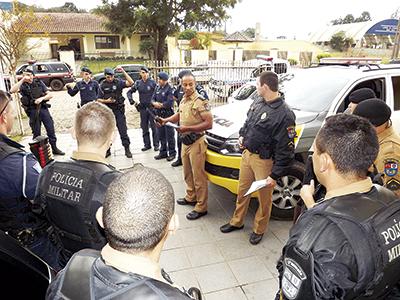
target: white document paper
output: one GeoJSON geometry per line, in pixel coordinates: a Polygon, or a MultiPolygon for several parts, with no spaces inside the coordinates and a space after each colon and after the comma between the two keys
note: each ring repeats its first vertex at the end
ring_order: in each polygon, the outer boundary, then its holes
{"type": "Polygon", "coordinates": [[[172,127],[173,128],[177,129],[180,127],[178,125],[170,122],[166,122],[165,125],[168,126],[172,127]]]}
{"type": "Polygon", "coordinates": [[[266,181],[266,179],[261,179],[263,180],[254,181],[251,185],[250,189],[248,190],[244,196],[247,196],[258,190],[267,186],[266,181]]]}

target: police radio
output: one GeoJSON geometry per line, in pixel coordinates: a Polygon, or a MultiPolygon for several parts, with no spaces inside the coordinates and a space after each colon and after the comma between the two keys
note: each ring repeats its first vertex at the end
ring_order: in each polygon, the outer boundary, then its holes
{"type": "Polygon", "coordinates": [[[37,159],[40,164],[41,167],[43,168],[52,161],[54,160],[52,154],[51,148],[49,142],[49,140],[47,136],[39,136],[32,140],[34,141],[29,143],[30,149],[32,153],[37,159]]]}

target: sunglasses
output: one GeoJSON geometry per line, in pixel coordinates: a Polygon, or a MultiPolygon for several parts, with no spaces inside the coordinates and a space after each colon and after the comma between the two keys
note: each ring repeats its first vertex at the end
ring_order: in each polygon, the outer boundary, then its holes
{"type": "Polygon", "coordinates": [[[7,107],[8,105],[11,101],[11,94],[7,92],[6,95],[7,95],[7,99],[8,99],[5,105],[0,112],[0,116],[1,116],[7,107]]]}

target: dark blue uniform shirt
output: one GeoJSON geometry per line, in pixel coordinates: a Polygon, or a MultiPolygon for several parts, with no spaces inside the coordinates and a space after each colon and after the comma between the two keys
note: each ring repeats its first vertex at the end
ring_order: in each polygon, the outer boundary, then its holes
{"type": "MultiPolygon", "coordinates": [[[[127,87],[126,82],[126,81],[119,78],[114,78],[114,81],[110,83],[108,83],[105,79],[102,83],[102,85],[106,84],[107,83],[111,85],[113,85],[113,82],[115,82],[116,90],[120,90],[121,92],[121,97],[122,95],[122,90],[127,87]]],[[[103,99],[104,99],[104,92],[100,85],[98,96],[98,98],[103,99]]],[[[117,98],[116,100],[118,100],[117,98]]]]}
{"type": "Polygon", "coordinates": [[[127,97],[132,104],[133,99],[131,95],[137,91],[139,92],[139,99],[140,103],[145,105],[148,106],[151,102],[154,91],[157,85],[155,81],[149,78],[145,81],[141,80],[137,80],[135,83],[127,93],[127,97]]]}
{"type": "MultiPolygon", "coordinates": [[[[34,156],[30,153],[22,152],[18,152],[10,155],[0,161],[0,197],[5,199],[16,198],[24,196],[29,199],[34,199],[36,186],[41,170],[40,165],[34,156]],[[26,160],[26,167],[25,186],[23,186],[24,156],[26,160]]],[[[0,134],[0,140],[13,147],[22,149],[23,146],[0,134]]]]}
{"type": "Polygon", "coordinates": [[[90,80],[87,84],[84,80],[80,80],[82,81],[77,82],[74,88],[67,87],[69,96],[75,96],[80,91],[81,105],[83,105],[89,102],[94,101],[98,99],[99,90],[99,86],[98,82],[94,80],[90,80]]]}
{"type": "MultiPolygon", "coordinates": [[[[32,83],[24,82],[20,87],[20,94],[23,96],[30,97],[31,95],[31,89],[33,84],[32,83]]],[[[47,86],[40,80],[38,79],[33,79],[36,80],[39,84],[39,85],[42,90],[42,94],[44,95],[48,90],[47,86]]]]}
{"type": "Polygon", "coordinates": [[[167,83],[166,85],[162,87],[159,84],[155,89],[152,99],[153,102],[158,102],[163,104],[163,108],[173,108],[173,90],[171,86],[167,83]]]}

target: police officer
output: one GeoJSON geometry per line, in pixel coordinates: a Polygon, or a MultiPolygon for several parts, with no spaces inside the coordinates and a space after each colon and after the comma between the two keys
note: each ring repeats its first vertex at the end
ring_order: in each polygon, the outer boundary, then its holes
{"type": "MultiPolygon", "coordinates": [[[[158,74],[158,84],[154,92],[151,103],[154,109],[155,115],[162,118],[166,118],[171,116],[174,114],[173,105],[173,90],[168,81],[169,75],[163,71],[158,74]]],[[[175,144],[174,129],[169,126],[162,126],[157,128],[158,135],[161,145],[160,151],[158,155],[154,157],[157,161],[158,160],[166,158],[168,162],[171,161],[175,158],[176,154],[175,144]]]]}
{"type": "Polygon", "coordinates": [[[37,194],[34,201],[43,207],[49,220],[60,238],[64,248],[65,255],[68,259],[72,254],[84,248],[102,249],[106,242],[102,230],[98,227],[95,217],[96,210],[102,205],[106,189],[110,182],[120,174],[105,160],[105,154],[112,141],[114,129],[116,125],[114,116],[111,110],[104,105],[97,102],[90,102],[79,109],[76,114],[74,125],[74,134],[77,140],[78,148],[72,155],[71,159],[67,161],[57,161],[45,167],[42,172],[39,180],[37,194]]]}
{"type": "Polygon", "coordinates": [[[183,169],[186,186],[186,197],[176,200],[179,205],[191,205],[195,206],[194,210],[187,214],[186,218],[190,220],[195,220],[207,214],[208,187],[207,176],[205,172],[205,164],[207,145],[205,138],[205,130],[212,129],[213,119],[208,101],[196,92],[196,82],[193,74],[188,73],[182,77],[182,88],[184,92],[184,96],[179,106],[179,111],[171,117],[161,120],[162,125],[167,122],[180,123],[179,132],[183,144],[182,149],[182,155],[183,169]]]}
{"type": "Polygon", "coordinates": [[[350,94],[348,98],[349,102],[348,108],[346,109],[344,113],[351,114],[357,106],[360,103],[365,100],[369,99],[376,98],[376,94],[375,93],[372,89],[368,88],[361,88],[354,91],[350,94]]]}
{"type": "MultiPolygon", "coordinates": [[[[134,82],[130,76],[126,72],[122,67],[121,72],[125,75],[126,80],[115,78],[115,74],[113,69],[109,68],[105,68],[104,72],[105,76],[105,80],[100,84],[99,97],[98,101],[106,105],[111,108],[115,116],[116,121],[116,125],[123,145],[125,150],[125,156],[132,159],[132,154],[130,150],[130,141],[129,137],[127,133],[127,126],[125,112],[125,105],[124,103],[125,99],[122,94],[124,88],[132,86],[134,82]]],[[[110,148],[107,152],[106,156],[111,155],[110,148]]]]}
{"type": "Polygon", "coordinates": [[[375,98],[364,101],[356,107],[353,113],[366,118],[374,125],[378,138],[380,147],[378,155],[374,163],[374,165],[379,173],[383,174],[384,186],[393,191],[400,197],[400,176],[399,172],[400,154],[400,136],[395,131],[390,120],[391,114],[391,109],[385,102],[380,99],[375,98]]]}
{"type": "MultiPolygon", "coordinates": [[[[178,75],[180,82],[180,83],[174,91],[174,100],[177,102],[178,108],[184,95],[184,92],[182,86],[182,82],[181,82],[184,75],[191,74],[191,70],[181,70],[178,75]]],[[[179,134],[177,136],[178,156],[176,161],[171,164],[171,166],[175,167],[183,165],[182,164],[181,155],[182,143],[179,134]]],[[[204,88],[200,85],[196,83],[196,89],[197,93],[201,95],[205,100],[209,99],[208,95],[204,88]]]]}
{"type": "Polygon", "coordinates": [[[103,207],[98,212],[98,222],[104,227],[108,243],[101,251],[86,249],[79,252],[73,256],[65,269],[58,273],[56,278],[52,281],[47,291],[46,299],[138,299],[142,300],[161,299],[192,299],[188,294],[173,286],[168,274],[160,268],[159,261],[163,246],[169,234],[177,229],[177,219],[174,215],[174,191],[167,179],[158,170],[146,168],[136,165],[133,169],[121,175],[108,188],[103,207]]]}
{"type": "Polygon", "coordinates": [[[68,84],[66,85],[68,93],[71,97],[75,96],[79,91],[81,100],[79,105],[78,103],[78,109],[85,104],[92,101],[96,101],[98,98],[99,89],[99,85],[97,81],[91,79],[91,74],[92,74],[91,70],[87,67],[81,67],[81,74],[82,80],[74,84],[68,84]]]}
{"type": "MultiPolygon", "coordinates": [[[[379,145],[375,130],[367,120],[355,115],[340,114],[326,118],[325,123],[315,138],[313,160],[314,169],[318,181],[326,187],[327,193],[324,199],[302,214],[290,231],[289,238],[282,252],[278,267],[281,291],[276,299],[394,299],[389,295],[400,280],[400,256],[398,251],[400,244],[398,237],[400,231],[396,222],[400,215],[400,204],[393,193],[385,188],[373,185],[371,179],[367,176],[368,170],[378,154],[379,145]]],[[[301,198],[311,207],[314,202],[314,183],[302,186],[301,198]]]]}
{"type": "Polygon", "coordinates": [[[47,102],[53,97],[49,92],[46,86],[40,79],[34,78],[34,74],[32,69],[28,68],[23,72],[23,78],[10,89],[11,94],[19,91],[21,95],[21,102],[29,119],[29,124],[32,130],[33,135],[33,139],[41,135],[41,124],[43,123],[47,133],[53,154],[58,155],[65,155],[65,153],[59,149],[56,144],[57,139],[55,134],[54,123],[49,111],[50,106],[47,102]]]}
{"type": "Polygon", "coordinates": [[[252,232],[249,240],[251,244],[259,244],[268,225],[272,206],[272,193],[277,179],[284,175],[294,157],[295,119],[294,114],[279,95],[278,90],[278,76],[273,72],[263,72],[257,80],[257,91],[260,97],[254,101],[248,112],[247,119],[239,132],[239,145],[243,150],[240,168],[239,187],[236,203],[236,209],[229,223],[221,226],[220,230],[224,233],[228,233],[234,230],[242,229],[244,220],[250,201],[250,196],[244,196],[254,180],[259,180],[266,179],[266,187],[259,190],[259,206],[256,213],[252,232]]]}
{"type": "Polygon", "coordinates": [[[56,270],[60,270],[59,259],[59,249],[46,219],[34,213],[32,203],[29,201],[34,199],[35,191],[41,168],[39,164],[32,154],[28,153],[23,150],[23,146],[9,139],[7,135],[12,129],[14,118],[14,104],[11,100],[10,96],[4,91],[0,90],[0,199],[0,229],[17,240],[25,247],[29,249],[45,261],[56,270]]]}
{"type": "Polygon", "coordinates": [[[151,100],[155,89],[157,84],[153,79],[149,78],[149,70],[145,67],[141,67],[140,74],[142,79],[135,82],[135,83],[127,93],[128,98],[130,103],[135,105],[140,114],[140,124],[142,131],[144,146],[145,147],[140,150],[145,151],[151,149],[151,144],[149,131],[149,127],[151,128],[154,148],[155,152],[159,150],[159,141],[158,137],[157,130],[151,111],[150,113],[151,105],[151,100]],[[139,92],[139,103],[136,104],[131,95],[137,91],[139,92]]]}

